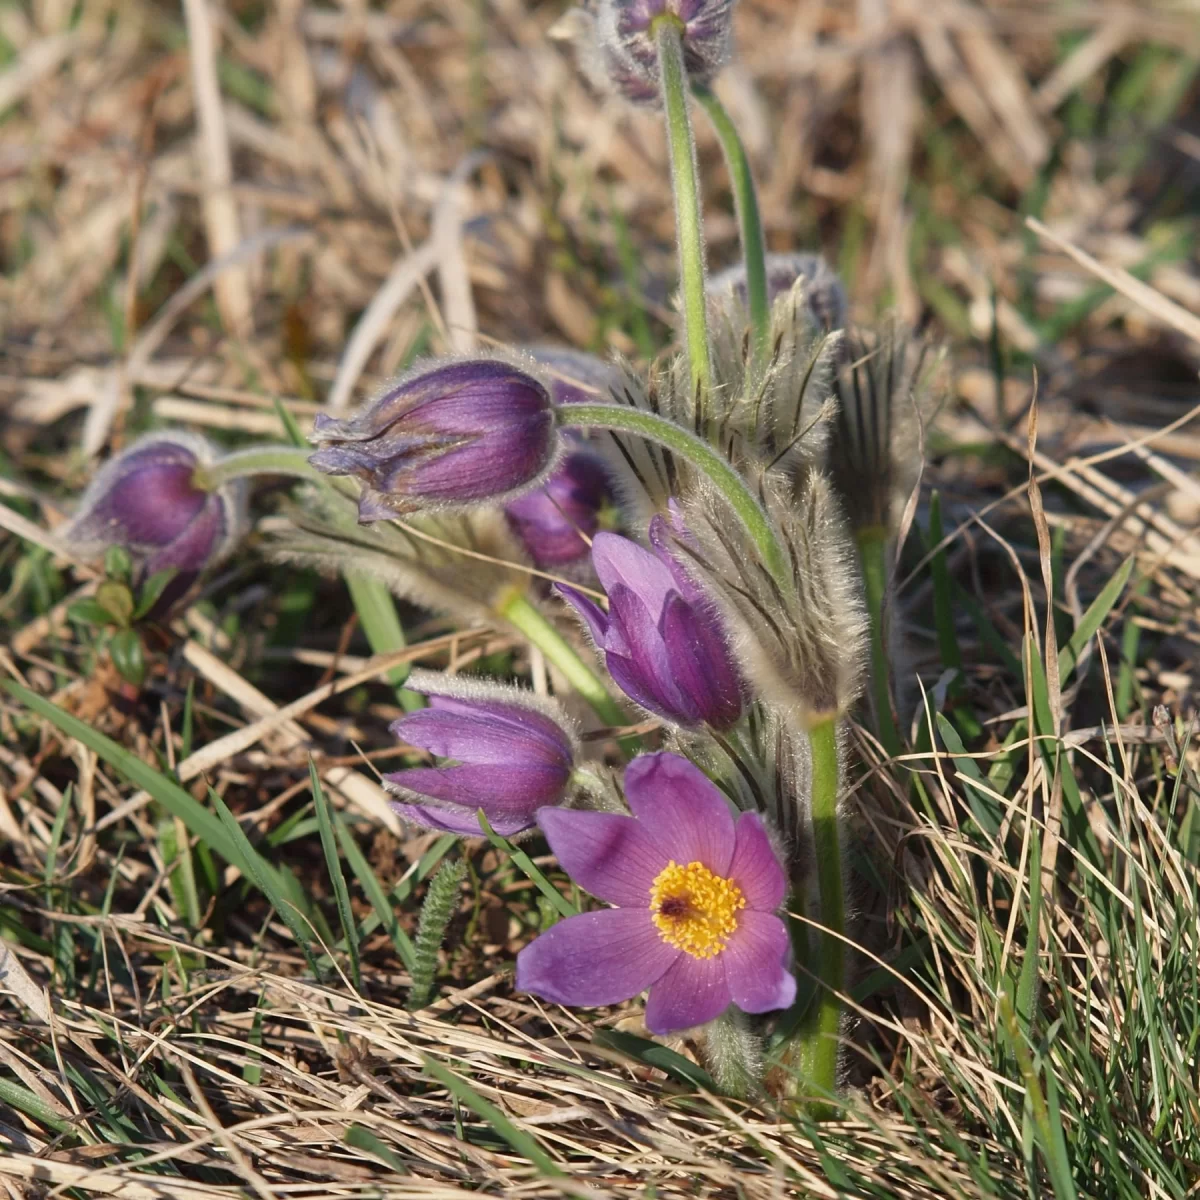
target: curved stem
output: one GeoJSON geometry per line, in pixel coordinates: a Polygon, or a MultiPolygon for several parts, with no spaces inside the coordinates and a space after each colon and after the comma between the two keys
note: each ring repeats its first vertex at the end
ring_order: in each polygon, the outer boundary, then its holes
{"type": "Polygon", "coordinates": [[[837,806],[839,775],[836,723],[832,717],[810,730],[812,762],[812,827],[822,927],[817,962],[819,991],[794,1037],[799,1049],[798,1060],[803,1081],[819,1099],[813,1111],[825,1112],[836,1095],[841,1015],[840,993],[844,990],[844,949],[845,907],[841,849],[837,806]]]}
{"type": "Polygon", "coordinates": [[[879,738],[889,757],[897,757],[902,749],[899,734],[893,714],[890,684],[890,666],[884,633],[884,623],[887,581],[886,550],[886,533],[881,529],[865,529],[858,532],[857,541],[862,568],[870,626],[871,666],[871,684],[879,738]]]}
{"type": "Polygon", "coordinates": [[[675,423],[655,414],[615,404],[572,403],[558,408],[559,422],[564,426],[600,428],[635,434],[670,450],[702,473],[724,497],[753,541],[766,568],[781,587],[790,591],[794,585],[789,569],[788,558],[768,516],[743,478],[718,451],[675,423]]]}
{"type": "Polygon", "coordinates": [[[670,157],[680,264],[684,343],[690,367],[693,394],[705,392],[710,384],[710,370],[705,287],[705,262],[698,176],[694,144],[688,111],[687,75],[683,59],[680,22],[677,17],[666,13],[655,21],[652,28],[656,37],[670,157]]]}
{"type": "Polygon", "coordinates": [[[319,472],[307,462],[312,450],[280,445],[274,446],[254,447],[227,455],[210,464],[197,467],[192,479],[196,486],[210,491],[238,478],[260,475],[281,475],[325,482],[329,482],[329,477],[319,472]]]}
{"type": "Polygon", "coordinates": [[[761,377],[770,359],[771,329],[765,258],[765,243],[753,174],[744,146],[729,114],[715,94],[707,88],[693,86],[693,95],[708,114],[722,148],[730,176],[738,220],[743,259],[745,266],[748,303],[752,333],[751,364],[755,377],[761,377]]]}
{"type": "Polygon", "coordinates": [[[609,694],[603,682],[521,590],[513,588],[505,590],[493,605],[494,611],[521,632],[567,680],[607,725],[620,728],[628,723],[627,716],[609,694]]]}

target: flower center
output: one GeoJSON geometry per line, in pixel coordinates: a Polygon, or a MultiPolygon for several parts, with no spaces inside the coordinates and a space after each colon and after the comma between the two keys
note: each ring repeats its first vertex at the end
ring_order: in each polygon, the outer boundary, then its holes
{"type": "Polygon", "coordinates": [[[737,913],[746,903],[742,891],[732,880],[717,876],[697,860],[681,866],[672,860],[654,879],[650,893],[650,909],[653,921],[664,941],[698,959],[711,958],[723,951],[727,941],[738,925],[737,913]]]}

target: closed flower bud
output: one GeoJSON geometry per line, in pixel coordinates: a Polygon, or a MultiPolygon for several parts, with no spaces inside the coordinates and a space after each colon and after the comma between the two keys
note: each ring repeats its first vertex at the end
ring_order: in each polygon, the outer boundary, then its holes
{"type": "Polygon", "coordinates": [[[386,789],[402,798],[395,810],[405,819],[426,827],[467,836],[481,835],[477,812],[481,808],[495,832],[508,837],[533,827],[538,809],[563,803],[568,794],[578,752],[575,736],[557,705],[518,688],[419,671],[411,674],[405,686],[431,697],[429,707],[401,718],[390,727],[393,735],[450,763],[440,766],[410,768],[383,776],[386,789]]]}
{"type": "Polygon", "coordinates": [[[591,539],[599,529],[602,512],[612,501],[608,474],[601,460],[587,449],[579,448],[567,454],[541,487],[526,493],[506,506],[505,512],[510,525],[525,547],[536,566],[546,569],[566,567],[588,557],[591,539]]]}
{"type": "Polygon", "coordinates": [[[823,474],[812,470],[793,491],[778,481],[764,480],[764,502],[789,554],[795,589],[784,595],[738,528],[731,528],[725,499],[704,488],[696,489],[685,501],[682,512],[694,542],[681,546],[691,568],[718,602],[733,636],[732,642],[744,676],[758,697],[787,719],[806,729],[848,710],[861,689],[867,625],[853,548],[841,513],[823,474]]]}
{"type": "Polygon", "coordinates": [[[559,590],[584,618],[614,680],[633,701],[675,724],[686,727],[705,725],[722,731],[734,725],[743,711],[743,687],[715,607],[666,548],[665,525],[659,517],[650,527],[654,553],[621,536],[600,532],[593,542],[592,563],[609,601],[608,613],[575,589],[559,586],[559,590]]]}
{"type": "Polygon", "coordinates": [[[244,525],[244,490],[235,483],[210,492],[193,484],[195,470],[212,461],[211,447],[200,438],[177,433],[145,435],[103,466],[82,495],[76,515],[64,531],[64,540],[82,555],[98,555],[112,546],[124,548],[135,562],[139,582],[168,569],[178,573],[155,605],[159,613],[184,594],[201,572],[225,556],[244,525]]]}
{"type": "Polygon", "coordinates": [[[939,361],[924,344],[898,325],[888,325],[878,330],[856,331],[848,338],[838,379],[839,411],[829,450],[829,471],[854,531],[870,530],[882,537],[894,537],[906,503],[921,474],[923,424],[932,416],[937,389],[933,383],[939,361]]]}
{"type": "Polygon", "coordinates": [[[500,359],[475,359],[438,364],[405,377],[352,418],[341,420],[320,414],[311,439],[320,447],[309,459],[313,466],[327,474],[355,476],[365,484],[359,507],[359,520],[365,523],[390,518],[427,507],[460,506],[515,495],[546,475],[557,457],[559,442],[551,394],[543,382],[527,370],[500,359]]]}

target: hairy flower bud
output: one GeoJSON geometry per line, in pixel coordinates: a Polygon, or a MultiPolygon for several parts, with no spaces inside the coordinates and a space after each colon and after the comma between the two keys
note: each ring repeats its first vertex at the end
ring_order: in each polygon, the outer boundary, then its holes
{"type": "Polygon", "coordinates": [[[470,836],[481,834],[477,810],[482,809],[495,831],[507,837],[533,827],[538,809],[565,800],[579,750],[573,731],[557,704],[515,687],[419,671],[411,674],[406,686],[431,697],[430,707],[404,716],[390,727],[393,735],[438,757],[453,760],[449,765],[406,769],[383,776],[386,789],[404,799],[394,807],[403,818],[429,828],[470,836]]]}
{"type": "Polygon", "coordinates": [[[838,379],[839,411],[829,450],[829,470],[854,531],[871,529],[886,537],[895,535],[905,505],[920,476],[923,426],[932,414],[937,390],[933,384],[938,360],[929,354],[929,347],[895,324],[875,330],[856,331],[848,338],[838,379]]]}
{"type": "Polygon", "coordinates": [[[134,558],[140,582],[161,571],[172,570],[178,572],[158,601],[155,609],[160,612],[184,594],[204,569],[216,563],[228,552],[244,524],[244,490],[234,483],[209,492],[192,482],[196,469],[213,461],[212,449],[202,438],[180,433],[152,433],[138,440],[103,466],[81,497],[76,515],[63,532],[64,540],[82,555],[97,555],[112,546],[122,547],[134,558]]]}
{"type": "Polygon", "coordinates": [[[612,500],[609,478],[602,461],[594,454],[581,447],[568,453],[541,487],[526,493],[506,506],[505,511],[509,523],[539,568],[550,569],[566,567],[588,556],[590,540],[599,529],[602,511],[612,500]]]}
{"type": "Polygon", "coordinates": [[[598,647],[604,652],[608,670],[622,690],[642,707],[686,728],[704,724],[719,730],[730,728],[742,714],[743,687],[714,606],[666,547],[665,525],[660,517],[651,526],[652,553],[627,538],[600,532],[593,543],[592,563],[609,600],[608,613],[575,589],[559,586],[559,591],[585,620],[598,647]]]}
{"type": "Polygon", "coordinates": [[[634,104],[654,107],[660,103],[660,76],[654,26],[658,19],[674,20],[679,27],[685,68],[693,83],[708,84],[725,64],[730,54],[732,0],[585,0],[571,15],[569,36],[576,42],[584,71],[597,86],[611,88],[634,104]]]}
{"type": "Polygon", "coordinates": [[[543,477],[552,466],[560,446],[549,388],[530,371],[498,358],[444,362],[416,371],[395,384],[355,416],[342,420],[319,414],[311,440],[320,447],[308,461],[326,474],[355,476],[365,483],[358,515],[363,523],[390,518],[425,507],[458,506],[515,495],[543,477]]]}
{"type": "Polygon", "coordinates": [[[856,699],[862,683],[867,624],[851,540],[826,478],[818,471],[810,471],[794,492],[780,480],[764,479],[763,494],[768,514],[779,530],[788,553],[795,587],[784,594],[739,529],[731,528],[725,499],[708,488],[697,488],[682,504],[690,539],[676,542],[681,558],[716,599],[733,635],[733,646],[747,682],[767,705],[805,729],[846,711],[856,699]]]}

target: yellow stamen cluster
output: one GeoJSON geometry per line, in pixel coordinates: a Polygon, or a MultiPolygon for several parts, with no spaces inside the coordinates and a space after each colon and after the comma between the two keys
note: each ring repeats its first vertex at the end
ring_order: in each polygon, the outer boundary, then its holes
{"type": "Polygon", "coordinates": [[[672,861],[654,878],[650,893],[650,909],[652,918],[664,941],[697,959],[711,958],[723,951],[729,937],[738,927],[737,912],[745,907],[746,901],[741,889],[732,880],[718,876],[696,860],[683,866],[672,861]]]}

